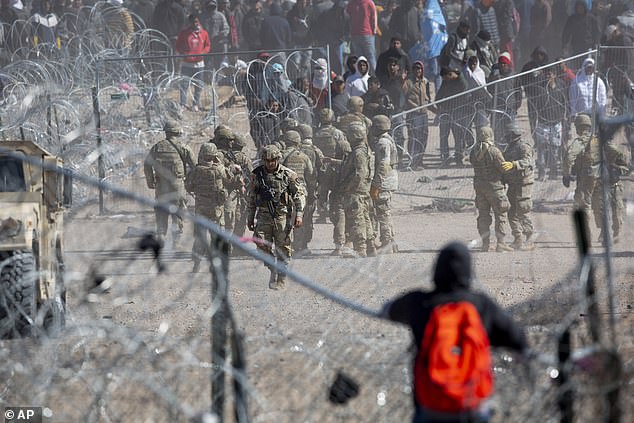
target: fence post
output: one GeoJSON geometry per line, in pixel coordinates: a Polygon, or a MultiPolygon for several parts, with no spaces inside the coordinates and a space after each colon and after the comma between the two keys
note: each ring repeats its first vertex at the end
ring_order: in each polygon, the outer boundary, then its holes
{"type": "Polygon", "coordinates": [[[328,80],[327,91],[328,89],[328,108],[332,110],[332,102],[331,87],[332,85],[330,75],[331,70],[332,72],[331,66],[330,55],[330,51],[329,44],[326,44],[326,58],[327,62],[328,80]]]}
{"type": "MultiPolygon", "coordinates": [[[[98,159],[98,175],[101,182],[103,182],[105,175],[104,162],[103,164],[102,146],[101,127],[98,94],[98,82],[97,85],[92,88],[93,105],[93,112],[95,123],[97,141],[98,159]]],[[[99,214],[103,215],[105,211],[102,186],[100,184],[99,189],[99,214]]]]}

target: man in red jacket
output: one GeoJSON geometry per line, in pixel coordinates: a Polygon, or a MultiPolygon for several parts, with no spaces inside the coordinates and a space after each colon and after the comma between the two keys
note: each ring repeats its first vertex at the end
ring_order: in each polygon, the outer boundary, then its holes
{"type": "MultiPolygon", "coordinates": [[[[190,25],[179,32],[176,44],[176,49],[179,54],[192,54],[197,55],[202,54],[206,54],[210,52],[210,40],[207,31],[202,28],[199,18],[197,14],[191,14],[188,19],[190,25]]],[[[180,99],[181,105],[186,106],[189,85],[193,83],[194,93],[192,103],[192,110],[199,111],[200,94],[202,89],[202,78],[200,78],[200,72],[204,71],[205,64],[203,56],[188,56],[183,58],[181,69],[181,75],[192,78],[182,83],[180,87],[180,99]]]]}

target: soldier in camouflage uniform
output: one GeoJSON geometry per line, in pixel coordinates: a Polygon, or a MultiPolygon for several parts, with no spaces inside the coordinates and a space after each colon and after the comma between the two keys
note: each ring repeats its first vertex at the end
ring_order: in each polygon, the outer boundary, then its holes
{"type": "MultiPolygon", "coordinates": [[[[564,155],[562,165],[562,182],[565,187],[569,187],[574,175],[578,178],[575,189],[574,200],[575,207],[579,208],[589,213],[591,206],[591,199],[596,179],[591,169],[592,163],[588,163],[591,168],[581,172],[581,167],[587,163],[583,163],[582,157],[589,145],[592,135],[592,118],[587,114],[581,113],[576,116],[574,123],[576,132],[578,136],[569,145],[564,155]]],[[[598,165],[596,174],[598,175],[598,165]]]]}
{"type": "Polygon", "coordinates": [[[495,219],[495,234],[498,241],[497,251],[501,252],[512,250],[504,241],[508,222],[507,213],[510,207],[502,177],[504,170],[502,165],[505,160],[503,154],[496,146],[494,140],[494,133],[491,127],[487,126],[478,129],[477,138],[477,143],[470,153],[470,161],[474,169],[474,179],[475,201],[478,212],[477,223],[477,228],[482,241],[482,251],[488,252],[490,247],[490,227],[493,220],[490,213],[492,209],[495,219]]]}
{"type": "MultiPolygon", "coordinates": [[[[180,127],[176,122],[165,122],[164,129],[166,139],[160,141],[153,146],[144,161],[144,171],[148,188],[155,190],[156,201],[172,204],[182,209],[186,208],[186,196],[184,184],[184,179],[188,172],[192,170],[195,164],[193,154],[190,148],[177,138],[183,133],[180,127]]],[[[155,207],[157,234],[160,240],[164,240],[167,233],[169,213],[155,207]]],[[[182,218],[174,214],[171,221],[177,227],[172,229],[173,241],[175,246],[183,232],[183,223],[182,218]]]]}
{"type": "MultiPolygon", "coordinates": [[[[225,167],[232,168],[239,167],[241,172],[252,168],[250,162],[244,153],[234,151],[235,135],[231,129],[225,125],[219,125],[214,132],[214,136],[213,143],[217,146],[219,151],[223,154],[225,167]]],[[[233,178],[233,179],[227,183],[226,187],[228,195],[225,201],[224,209],[225,229],[230,232],[234,232],[236,223],[237,211],[240,199],[245,194],[245,181],[243,177],[233,178]]]]}
{"type": "MultiPolygon", "coordinates": [[[[626,153],[615,145],[610,141],[605,146],[604,157],[608,170],[609,184],[608,199],[610,207],[611,217],[612,235],[613,243],[616,244],[620,241],[620,231],[623,225],[625,206],[624,202],[623,185],[621,181],[621,177],[629,174],[630,170],[628,157],[626,153]]],[[[603,202],[602,185],[599,177],[592,194],[592,207],[596,226],[601,229],[599,237],[599,242],[605,242],[602,217],[604,212],[603,202]]],[[[592,155],[599,155],[599,141],[595,139],[591,141],[592,155]]]]}
{"type": "Polygon", "coordinates": [[[369,131],[372,124],[371,120],[363,114],[364,100],[360,97],[356,96],[352,96],[348,101],[348,108],[349,112],[345,115],[341,116],[336,124],[337,128],[346,133],[349,125],[354,122],[359,122],[365,125],[367,133],[369,131]]]}
{"type": "MultiPolygon", "coordinates": [[[[224,205],[228,194],[225,186],[239,175],[232,175],[222,162],[222,155],[214,144],[206,143],[201,146],[198,156],[198,163],[188,175],[185,181],[185,187],[195,198],[195,213],[212,221],[224,228],[224,205]]],[[[208,230],[202,226],[196,225],[194,232],[195,238],[192,250],[192,257],[194,261],[193,272],[199,272],[200,263],[203,258],[208,256],[209,240],[208,230]]]]}
{"type": "Polygon", "coordinates": [[[320,217],[318,221],[325,223],[328,212],[329,193],[336,188],[338,172],[341,161],[350,150],[350,146],[345,137],[344,133],[333,125],[335,118],[334,112],[331,109],[325,108],[319,112],[320,126],[316,131],[313,140],[314,145],[319,148],[324,156],[322,171],[318,175],[318,197],[317,206],[320,217]]]}
{"type": "Polygon", "coordinates": [[[301,137],[300,133],[294,130],[290,130],[285,133],[284,142],[287,147],[282,154],[282,164],[296,173],[298,181],[306,194],[306,204],[304,208],[303,225],[295,231],[294,235],[293,246],[294,251],[302,251],[307,250],[307,245],[309,241],[309,235],[307,231],[307,220],[306,211],[309,201],[308,199],[313,195],[316,182],[316,172],[310,159],[301,149],[301,137]]]}
{"type": "Polygon", "coordinates": [[[299,124],[298,129],[302,139],[300,150],[310,158],[314,171],[314,178],[311,184],[307,184],[307,195],[306,206],[304,214],[304,224],[302,230],[305,234],[301,248],[306,253],[310,253],[307,246],[312,239],[314,227],[313,222],[313,218],[317,204],[319,176],[323,168],[324,162],[323,163],[324,156],[321,150],[313,144],[313,130],[311,126],[306,124],[299,124]]]}
{"type": "MultiPolygon", "coordinates": [[[[569,187],[574,174],[577,179],[574,200],[575,206],[589,213],[592,208],[596,226],[602,229],[602,221],[603,205],[600,178],[600,147],[599,140],[592,135],[592,121],[590,116],[586,114],[578,114],[575,120],[575,127],[578,137],[569,145],[563,160],[562,178],[564,186],[569,187]]],[[[629,172],[627,155],[611,143],[607,143],[605,147],[605,157],[608,168],[610,190],[608,194],[612,212],[612,227],[614,242],[618,242],[623,219],[624,206],[623,199],[623,188],[619,178],[629,172]]],[[[603,234],[602,230],[598,241],[603,242],[603,234]]]]}
{"type": "Polygon", "coordinates": [[[534,151],[531,145],[522,138],[522,130],[514,123],[509,123],[506,128],[506,140],[508,144],[504,153],[505,161],[502,165],[505,173],[503,179],[508,185],[507,195],[510,205],[508,217],[514,240],[512,247],[517,250],[531,250],[535,248],[532,239],[534,229],[530,214],[532,207],[532,190],[534,182],[534,151]]]}
{"type": "Polygon", "coordinates": [[[281,150],[279,151],[284,151],[287,147],[285,144],[285,135],[289,130],[293,130],[297,131],[299,123],[296,119],[290,117],[286,117],[288,118],[283,119],[280,125],[281,134],[277,141],[273,143],[281,150]]]}
{"type": "MultiPolygon", "coordinates": [[[[228,156],[230,160],[240,166],[242,173],[243,181],[247,182],[253,169],[253,163],[244,151],[246,144],[245,136],[240,134],[236,134],[235,139],[231,146],[228,156]]],[[[238,197],[238,201],[236,209],[234,224],[234,233],[239,236],[243,236],[246,230],[246,221],[247,217],[246,210],[246,189],[241,191],[240,195],[238,197]]]]}
{"type": "MultiPolygon", "coordinates": [[[[265,241],[265,243],[258,243],[258,248],[269,254],[273,255],[272,247],[273,245],[278,265],[286,267],[292,254],[292,227],[301,227],[303,222],[303,214],[305,203],[305,193],[303,187],[298,181],[297,174],[280,163],[282,155],[279,149],[273,145],[263,147],[261,155],[263,164],[255,168],[252,174],[247,198],[248,228],[254,232],[254,236],[265,241]],[[295,208],[295,218],[292,220],[292,213],[295,208]]],[[[269,282],[270,289],[283,289],[285,282],[285,273],[277,273],[272,267],[269,282]]]]}
{"type": "Polygon", "coordinates": [[[376,219],[379,228],[381,244],[381,252],[390,253],[399,251],[394,239],[394,229],[391,214],[391,206],[392,192],[398,188],[398,175],[396,168],[398,161],[398,154],[395,142],[390,135],[391,123],[390,119],[384,115],[376,115],[372,120],[372,129],[374,141],[372,146],[375,156],[374,175],[370,190],[370,196],[373,201],[376,219]]]}
{"type": "Polygon", "coordinates": [[[359,122],[353,122],[348,127],[347,136],[352,148],[351,153],[344,159],[341,172],[342,190],[346,219],[346,230],[351,237],[356,255],[360,257],[376,256],[376,249],[374,243],[374,233],[369,213],[370,201],[370,187],[372,178],[369,148],[367,142],[367,133],[365,125],[359,122]]]}

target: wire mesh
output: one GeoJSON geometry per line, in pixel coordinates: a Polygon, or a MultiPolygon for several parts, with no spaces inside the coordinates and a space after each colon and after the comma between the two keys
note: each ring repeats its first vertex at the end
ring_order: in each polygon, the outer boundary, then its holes
{"type": "MultiPolygon", "coordinates": [[[[228,333],[244,334],[245,374],[236,365],[237,351],[225,350],[219,358],[212,334],[212,318],[217,317],[222,296],[213,296],[211,272],[191,273],[191,235],[159,252],[158,261],[151,251],[140,251],[139,240],[154,229],[152,192],[146,188],[141,163],[149,146],[161,138],[161,123],[168,114],[183,122],[186,141],[195,148],[210,138],[213,126],[223,122],[239,133],[253,135],[252,118],[270,115],[249,110],[249,95],[238,79],[245,68],[228,55],[227,66],[202,73],[196,83],[178,74],[169,59],[106,61],[110,58],[146,56],[170,45],[166,39],[148,30],[138,30],[131,45],[110,47],[99,37],[84,36],[69,42],[61,50],[21,47],[12,52],[12,61],[0,71],[3,86],[0,113],[3,140],[28,139],[61,156],[77,176],[73,184],[73,205],[64,218],[64,273],[67,291],[66,327],[60,335],[0,340],[0,404],[5,405],[37,405],[56,421],[202,421],[212,408],[212,377],[220,370],[226,378],[233,377],[246,389],[250,421],[367,421],[388,422],[409,420],[412,414],[411,369],[413,351],[407,329],[372,317],[387,300],[409,289],[431,288],[435,253],[448,240],[459,239],[478,247],[471,168],[441,159],[440,125],[453,125],[464,138],[464,154],[473,146],[478,116],[498,124],[513,115],[509,102],[521,90],[523,99],[514,117],[534,143],[541,112],[559,107],[542,88],[542,78],[511,77],[508,92],[498,87],[498,103],[474,99],[474,92],[456,99],[448,110],[429,114],[429,133],[421,169],[412,169],[410,144],[416,143],[417,111],[402,114],[402,149],[403,165],[392,207],[400,253],[364,259],[332,258],[331,224],[316,223],[310,254],[296,254],[291,263],[291,276],[305,283],[289,285],[284,292],[272,292],[265,286],[269,274],[252,245],[232,237],[231,241],[248,249],[250,256],[231,256],[226,285],[215,288],[226,293],[236,323],[228,333]],[[338,373],[350,376],[360,387],[358,395],[341,406],[328,401],[329,390],[338,373]],[[178,86],[200,84],[203,112],[180,107],[178,86]],[[98,151],[90,92],[98,74],[102,148],[98,151]],[[106,194],[106,215],[100,216],[96,203],[99,183],[106,194]],[[535,128],[531,126],[526,96],[534,90],[533,106],[538,112],[535,128]],[[105,180],[96,180],[98,155],[104,159],[105,180]],[[341,302],[327,300],[336,293],[341,302]]],[[[571,217],[573,189],[560,185],[561,148],[575,136],[568,111],[562,120],[562,139],[555,146],[556,167],[544,166],[550,179],[535,181],[533,217],[537,249],[531,252],[475,253],[476,288],[489,293],[526,327],[532,347],[540,359],[526,359],[495,351],[496,390],[493,421],[558,421],[558,394],[569,387],[574,390],[577,421],[594,421],[606,412],[601,396],[620,381],[623,421],[634,415],[631,403],[634,347],[631,321],[634,298],[631,257],[632,189],[630,176],[622,177],[626,206],[620,241],[612,250],[615,288],[616,347],[622,358],[622,378],[611,378],[602,363],[578,361],[588,371],[572,370],[573,378],[563,387],[558,386],[557,337],[573,322],[572,345],[576,351],[592,344],[571,217]]],[[[597,230],[591,231],[602,326],[607,328],[607,279],[597,230]]],[[[601,67],[602,50],[597,68],[607,81],[610,114],[620,113],[619,90],[610,80],[615,70],[601,67]]],[[[289,54],[283,62],[246,57],[246,70],[279,62],[290,76],[294,54],[289,54]]],[[[234,422],[234,393],[227,388],[223,419],[234,422]]],[[[195,217],[186,214],[185,234],[192,234],[195,217]]],[[[256,141],[250,137],[246,152],[255,158],[256,141]]],[[[12,262],[3,256],[3,268],[12,262]]]]}

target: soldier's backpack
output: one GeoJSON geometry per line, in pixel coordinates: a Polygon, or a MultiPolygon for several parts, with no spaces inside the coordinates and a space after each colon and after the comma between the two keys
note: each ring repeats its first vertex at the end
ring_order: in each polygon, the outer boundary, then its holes
{"type": "Polygon", "coordinates": [[[315,135],[313,141],[315,145],[319,148],[326,157],[333,158],[337,158],[337,142],[335,138],[335,134],[336,128],[330,126],[319,129],[315,135]]]}
{"type": "Polygon", "coordinates": [[[488,337],[475,306],[468,302],[454,302],[439,305],[434,308],[426,326],[414,367],[415,398],[419,405],[430,410],[449,413],[457,413],[476,409],[483,400],[490,396],[493,390],[493,379],[488,337]]]}
{"type": "Polygon", "coordinates": [[[212,165],[201,166],[197,166],[194,180],[192,184],[194,192],[198,196],[215,199],[220,203],[224,202],[227,198],[227,192],[224,185],[224,173],[219,164],[210,164],[212,165]]]}
{"type": "Polygon", "coordinates": [[[163,140],[155,145],[152,153],[153,163],[158,179],[169,178],[183,178],[185,175],[185,167],[181,155],[173,144],[167,140],[163,140]]]}

